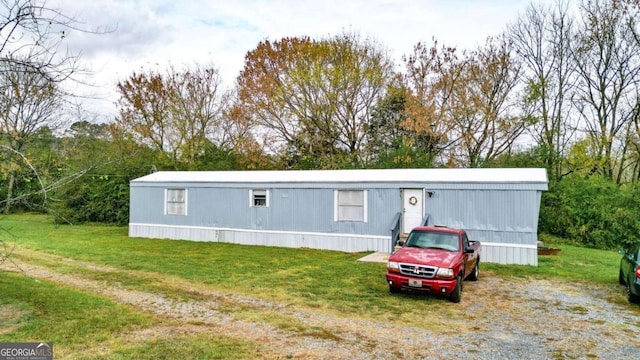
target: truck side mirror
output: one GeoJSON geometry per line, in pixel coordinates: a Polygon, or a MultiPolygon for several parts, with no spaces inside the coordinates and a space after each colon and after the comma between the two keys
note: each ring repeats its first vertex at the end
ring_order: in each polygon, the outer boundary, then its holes
{"type": "Polygon", "coordinates": [[[405,242],[402,240],[398,240],[396,243],[397,246],[404,247],[405,242]]]}

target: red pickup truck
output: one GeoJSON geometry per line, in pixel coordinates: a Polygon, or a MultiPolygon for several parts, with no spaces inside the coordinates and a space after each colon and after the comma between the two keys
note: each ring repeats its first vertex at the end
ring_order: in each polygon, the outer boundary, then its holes
{"type": "Polygon", "coordinates": [[[402,248],[392,254],[388,260],[386,278],[389,285],[390,292],[394,293],[404,290],[411,290],[422,291],[446,296],[453,302],[457,303],[461,301],[462,284],[464,279],[476,281],[479,274],[480,250],[481,246],[479,241],[471,241],[464,230],[445,227],[436,226],[434,227],[418,227],[412,230],[402,248]]]}

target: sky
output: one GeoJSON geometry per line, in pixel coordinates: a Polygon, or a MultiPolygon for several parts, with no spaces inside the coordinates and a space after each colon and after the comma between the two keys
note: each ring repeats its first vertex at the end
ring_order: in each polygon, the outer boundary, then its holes
{"type": "Polygon", "coordinates": [[[245,53],[254,49],[263,39],[278,40],[284,37],[303,36],[322,38],[333,36],[345,31],[354,32],[377,42],[386,49],[397,64],[401,63],[402,56],[410,53],[417,42],[430,43],[434,37],[441,43],[463,49],[471,49],[483,44],[488,36],[499,34],[529,6],[530,1],[516,0],[260,0],[86,0],[48,0],[48,5],[75,19],[80,27],[107,31],[98,35],[72,30],[65,39],[65,45],[73,52],[80,52],[82,66],[91,72],[83,81],[94,85],[90,87],[74,85],[71,90],[94,99],[84,101],[86,110],[106,122],[116,114],[117,83],[127,79],[134,71],[163,70],[170,65],[179,68],[195,64],[215,66],[219,71],[224,85],[230,89],[243,66],[245,53]]]}

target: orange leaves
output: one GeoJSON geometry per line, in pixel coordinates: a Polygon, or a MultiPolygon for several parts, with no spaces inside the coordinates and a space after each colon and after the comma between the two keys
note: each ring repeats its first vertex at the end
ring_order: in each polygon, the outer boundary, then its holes
{"type": "MultiPolygon", "coordinates": [[[[284,38],[276,42],[263,41],[245,57],[245,65],[238,79],[239,104],[257,127],[259,132],[268,135],[275,152],[288,153],[298,158],[308,158],[339,157],[346,153],[348,158],[357,158],[361,156],[365,134],[365,125],[371,109],[382,95],[386,86],[393,77],[392,64],[385,53],[373,42],[361,39],[357,34],[344,33],[328,39],[314,40],[307,37],[295,38],[284,38]]],[[[335,164],[335,161],[319,160],[323,164],[335,164]]]]}
{"type": "Polygon", "coordinates": [[[295,70],[295,65],[300,63],[305,58],[307,53],[313,42],[307,37],[301,38],[284,38],[273,43],[267,40],[260,42],[256,48],[245,55],[245,65],[238,78],[238,84],[240,100],[246,102],[266,102],[266,99],[277,96],[278,90],[284,83],[287,75],[295,70]]]}
{"type": "Polygon", "coordinates": [[[438,43],[434,38],[432,46],[428,47],[422,43],[418,43],[414,48],[413,54],[405,58],[406,72],[405,81],[409,90],[407,97],[406,108],[407,119],[400,125],[409,130],[421,134],[425,134],[430,140],[429,149],[433,152],[433,156],[437,156],[448,148],[447,137],[450,132],[452,123],[447,117],[447,112],[450,107],[450,102],[453,85],[455,84],[455,74],[454,67],[457,63],[456,49],[448,47],[439,47],[438,43]]]}
{"type": "Polygon", "coordinates": [[[464,157],[456,161],[466,166],[477,166],[479,162],[493,157],[506,150],[519,135],[524,128],[523,124],[514,121],[514,117],[508,115],[509,100],[517,79],[518,67],[511,57],[507,43],[494,41],[490,38],[486,45],[475,51],[458,54],[455,48],[440,46],[435,39],[430,48],[421,43],[417,44],[412,55],[406,58],[407,74],[405,80],[411,92],[407,97],[406,113],[408,118],[401,125],[410,130],[428,135],[433,141],[434,151],[449,163],[454,163],[453,156],[464,157]]]}
{"type": "Polygon", "coordinates": [[[140,74],[134,73],[126,81],[119,83],[117,87],[121,97],[118,103],[120,113],[115,122],[124,132],[130,133],[137,142],[163,152],[173,160],[190,164],[203,155],[210,143],[220,146],[228,139],[228,118],[226,113],[228,96],[221,88],[217,68],[197,66],[181,71],[171,68],[164,75],[152,71],[140,74]]]}

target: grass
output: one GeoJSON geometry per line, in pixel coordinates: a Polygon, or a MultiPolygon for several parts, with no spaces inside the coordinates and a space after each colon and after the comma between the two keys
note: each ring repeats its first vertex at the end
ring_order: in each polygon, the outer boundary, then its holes
{"type": "Polygon", "coordinates": [[[178,337],[149,341],[141,345],[118,349],[105,355],[90,356],[88,359],[106,359],[110,360],[127,359],[140,359],[138,360],[153,359],[253,359],[255,356],[255,346],[248,342],[242,342],[225,339],[219,339],[213,338],[209,335],[204,336],[178,337]]]}
{"type": "Polygon", "coordinates": [[[20,325],[13,331],[0,335],[0,341],[5,342],[38,341],[51,341],[57,344],[65,344],[60,348],[56,348],[56,353],[62,355],[69,351],[76,351],[82,348],[106,341],[117,333],[131,331],[151,324],[151,318],[130,310],[123,306],[112,303],[100,297],[92,296],[67,288],[54,285],[47,282],[37,282],[33,279],[22,275],[3,272],[0,276],[0,286],[2,293],[0,304],[20,309],[21,316],[13,320],[20,325]]]}
{"type": "Polygon", "coordinates": [[[91,296],[68,288],[62,287],[46,282],[42,282],[17,274],[3,272],[0,278],[0,286],[2,293],[0,304],[11,304],[22,310],[25,314],[20,320],[26,324],[10,334],[0,335],[0,340],[9,341],[27,338],[33,341],[48,339],[73,345],[87,345],[81,335],[87,329],[93,329],[94,340],[102,341],[108,339],[114,332],[131,330],[150,324],[150,318],[96,296],[91,296]]]}
{"type": "Polygon", "coordinates": [[[615,251],[592,249],[562,244],[555,245],[555,244],[550,245],[560,249],[559,255],[549,256],[538,256],[538,267],[526,266],[490,264],[486,263],[482,265],[483,269],[495,272],[501,276],[508,277],[558,278],[570,281],[580,281],[593,282],[603,284],[617,284],[620,255],[615,251]]]}
{"type": "MultiPolygon", "coordinates": [[[[385,264],[356,262],[364,255],[306,249],[294,249],[200,242],[129,238],[126,227],[98,225],[54,225],[48,216],[25,214],[0,218],[0,228],[6,230],[4,239],[20,246],[14,256],[64,273],[138,290],[158,293],[178,299],[206,297],[208,292],[225,295],[246,295],[295,307],[343,315],[400,323],[408,323],[441,331],[464,326],[470,315],[441,299],[408,294],[390,295],[384,278],[385,264]],[[415,324],[415,319],[426,317],[431,321],[415,324]],[[83,262],[93,264],[90,269],[83,262]]],[[[0,271],[0,311],[9,307],[21,315],[2,321],[8,324],[4,332],[0,326],[0,341],[53,341],[65,357],[98,358],[184,358],[184,354],[172,353],[173,349],[182,349],[190,354],[187,358],[249,358],[260,349],[256,344],[232,339],[199,335],[144,339],[133,343],[124,340],[128,332],[165,324],[164,320],[94,295],[0,271]],[[82,352],[83,347],[95,348],[101,344],[110,349],[107,354],[82,352]]],[[[539,267],[482,263],[482,276],[556,278],[566,281],[593,282],[617,286],[617,272],[620,255],[614,252],[551,244],[561,249],[559,255],[539,257],[539,267]]],[[[260,322],[305,336],[338,339],[340,335],[325,329],[306,326],[285,314],[274,314],[232,304],[226,311],[238,319],[260,322]]]]}
{"type": "MultiPolygon", "coordinates": [[[[54,226],[47,217],[36,215],[9,216],[0,221],[0,225],[16,234],[13,241],[34,250],[76,259],[89,261],[116,267],[120,269],[151,272],[175,276],[209,285],[219,290],[261,297],[266,300],[275,300],[317,308],[330,308],[338,312],[363,312],[362,306],[387,310],[385,304],[380,302],[379,295],[387,290],[384,278],[385,265],[355,262],[364,254],[351,254],[318,250],[244,246],[231,244],[132,238],[127,237],[127,228],[97,225],[67,226],[54,226]]],[[[115,276],[132,286],[151,286],[144,279],[128,278],[123,274],[103,274],[102,277],[115,276]]]]}
{"type": "Polygon", "coordinates": [[[56,358],[109,359],[153,359],[157,358],[170,359],[200,358],[233,359],[253,358],[258,345],[248,342],[213,336],[185,336],[167,339],[161,337],[142,338],[137,341],[131,339],[131,334],[154,326],[163,325],[166,321],[138,311],[127,306],[116,304],[107,299],[44,281],[37,281],[24,275],[5,272],[0,272],[0,310],[3,314],[0,324],[0,342],[34,342],[45,341],[54,343],[54,353],[56,358]],[[108,354],[100,354],[105,349],[112,349],[108,354]]]}
{"type": "MultiPolygon", "coordinates": [[[[7,217],[0,221],[0,225],[16,236],[12,240],[31,249],[70,258],[104,264],[128,271],[136,270],[170,275],[206,284],[223,291],[229,291],[321,309],[330,308],[338,312],[403,312],[391,302],[381,301],[380,294],[386,291],[384,279],[385,264],[355,262],[365,254],[352,254],[319,250],[245,246],[232,244],[129,238],[126,227],[95,225],[72,226],[68,225],[54,226],[49,217],[38,215],[21,215],[7,217]]],[[[538,267],[510,265],[482,264],[483,271],[490,271],[505,277],[555,277],[568,280],[606,283],[617,283],[617,265],[620,257],[616,252],[582,248],[569,245],[557,245],[561,250],[559,256],[540,256],[538,267]]],[[[105,279],[114,278],[128,286],[136,286],[144,290],[153,289],[156,283],[120,272],[98,274],[105,279]]]]}

